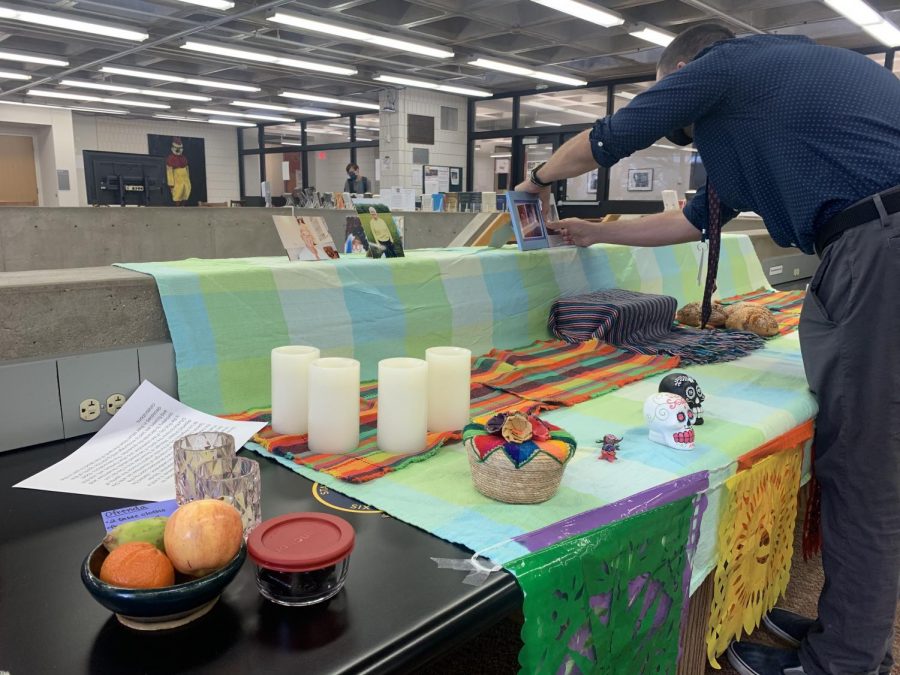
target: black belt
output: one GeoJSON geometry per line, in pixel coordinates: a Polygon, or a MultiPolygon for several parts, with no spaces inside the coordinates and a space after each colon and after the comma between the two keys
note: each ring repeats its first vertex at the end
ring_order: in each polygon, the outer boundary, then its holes
{"type": "MultiPolygon", "coordinates": [[[[853,228],[879,219],[880,215],[872,196],[852,206],[837,214],[822,226],[816,234],[815,249],[820,258],[828,246],[839,238],[846,231],[853,228]]],[[[900,185],[878,194],[888,215],[900,212],[900,185]]]]}

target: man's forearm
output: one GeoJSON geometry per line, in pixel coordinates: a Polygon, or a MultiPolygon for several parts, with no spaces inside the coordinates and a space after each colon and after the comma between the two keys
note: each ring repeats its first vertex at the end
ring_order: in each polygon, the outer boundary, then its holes
{"type": "Polygon", "coordinates": [[[558,149],[538,172],[538,176],[541,181],[546,182],[561,180],[582,175],[597,168],[598,166],[591,152],[589,135],[591,130],[585,130],[568,141],[558,149]]]}
{"type": "Polygon", "coordinates": [[[597,224],[596,243],[617,244],[642,247],[654,247],[695,241],[699,241],[701,234],[685,217],[681,211],[656,214],[637,219],[597,224]]]}

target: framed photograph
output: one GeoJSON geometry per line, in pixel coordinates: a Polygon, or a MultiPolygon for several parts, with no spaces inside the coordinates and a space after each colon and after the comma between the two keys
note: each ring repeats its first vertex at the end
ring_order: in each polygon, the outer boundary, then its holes
{"type": "Polygon", "coordinates": [[[364,204],[356,203],[356,209],[367,243],[368,256],[374,258],[389,258],[404,257],[402,239],[389,208],[383,204],[364,204]]]}
{"type": "Polygon", "coordinates": [[[542,212],[540,201],[537,195],[531,193],[510,191],[506,195],[511,224],[519,249],[523,251],[545,248],[549,247],[548,233],[542,212]]]}
{"type": "Polygon", "coordinates": [[[287,216],[273,216],[273,220],[281,240],[290,260],[299,261],[315,261],[339,258],[339,253],[329,232],[324,218],[304,216],[299,217],[287,216]]]}
{"type": "Polygon", "coordinates": [[[633,168],[628,170],[628,176],[627,191],[652,191],[653,187],[653,168],[643,169],[635,169],[633,168]]]}

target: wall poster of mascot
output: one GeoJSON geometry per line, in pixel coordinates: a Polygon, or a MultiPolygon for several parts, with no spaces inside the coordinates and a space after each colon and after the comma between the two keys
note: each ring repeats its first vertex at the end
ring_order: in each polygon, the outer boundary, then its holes
{"type": "Polygon", "coordinates": [[[196,206],[201,202],[207,202],[205,143],[204,138],[194,138],[178,136],[148,134],[148,154],[165,158],[167,179],[171,203],[176,206],[196,206]]]}

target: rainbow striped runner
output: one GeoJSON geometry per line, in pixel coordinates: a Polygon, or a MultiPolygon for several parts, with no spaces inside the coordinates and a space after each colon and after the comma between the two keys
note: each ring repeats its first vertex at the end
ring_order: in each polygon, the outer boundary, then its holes
{"type": "MultiPolygon", "coordinates": [[[[594,340],[575,345],[556,341],[538,342],[518,350],[494,350],[474,361],[471,394],[472,398],[471,415],[475,417],[494,412],[515,410],[537,412],[574,405],[597,397],[636,381],[678,367],[679,358],[631,354],[594,340]]],[[[268,425],[252,439],[263,451],[352,483],[368,482],[430,457],[445,443],[461,440],[461,431],[429,434],[425,449],[414,455],[386,454],[377,448],[377,382],[364,383],[361,394],[360,443],[358,451],[350,455],[315,454],[308,449],[305,436],[278,435],[268,425]]],[[[267,408],[257,408],[228,418],[245,421],[271,421],[271,411],[267,408]]]]}

